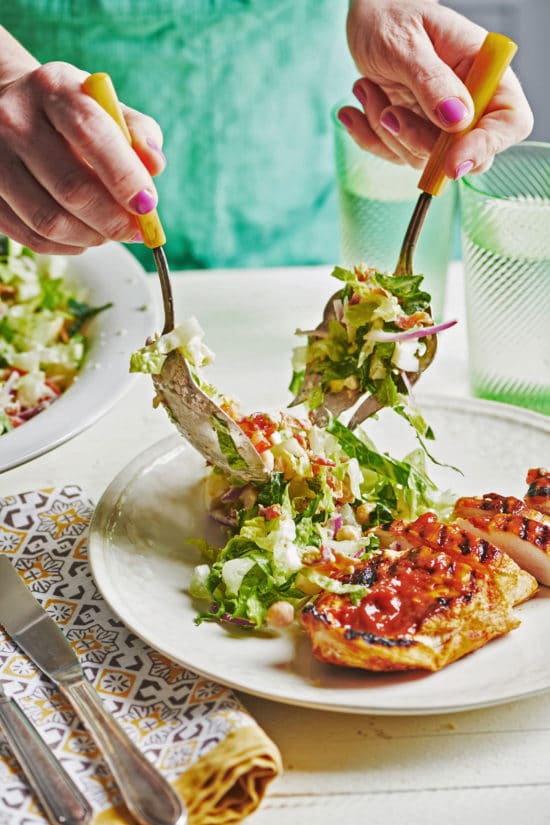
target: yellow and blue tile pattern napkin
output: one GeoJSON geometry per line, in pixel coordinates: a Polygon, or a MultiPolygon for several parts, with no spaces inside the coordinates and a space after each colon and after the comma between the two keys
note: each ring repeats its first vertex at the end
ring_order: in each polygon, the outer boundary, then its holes
{"type": "MultiPolygon", "coordinates": [[[[190,825],[223,825],[240,821],[258,807],[270,782],[282,768],[277,748],[244,709],[232,691],[171,662],[141,641],[118,620],[95,587],[87,560],[87,537],[93,506],[77,485],[70,485],[0,498],[0,552],[8,556],[30,590],[60,627],[73,646],[87,675],[105,704],[131,738],[175,787],[188,807],[190,825]]],[[[121,825],[130,821],[112,778],[96,747],[55,685],[42,675],[0,628],[0,678],[7,694],[15,698],[91,803],[95,814],[94,825],[121,825]]],[[[0,825],[43,825],[45,821],[0,731],[0,825]]]]}

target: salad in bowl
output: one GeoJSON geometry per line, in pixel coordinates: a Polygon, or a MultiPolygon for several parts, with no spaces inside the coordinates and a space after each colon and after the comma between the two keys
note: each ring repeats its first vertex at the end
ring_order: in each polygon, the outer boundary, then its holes
{"type": "Polygon", "coordinates": [[[52,405],[73,382],[83,364],[87,349],[85,325],[88,320],[112,305],[108,303],[98,307],[90,306],[65,279],[65,259],[37,254],[4,236],[0,236],[0,435],[10,432],[52,405]]]}

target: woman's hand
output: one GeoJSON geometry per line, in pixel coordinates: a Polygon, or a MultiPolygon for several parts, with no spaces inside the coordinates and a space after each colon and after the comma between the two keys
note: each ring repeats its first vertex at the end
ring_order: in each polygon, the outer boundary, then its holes
{"type": "MultiPolygon", "coordinates": [[[[469,124],[473,115],[473,102],[463,82],[486,34],[485,30],[459,14],[431,0],[351,0],[347,26],[350,51],[362,76],[355,84],[353,90],[362,107],[362,111],[350,106],[343,107],[339,113],[340,120],[361,147],[392,161],[422,168],[440,131],[459,132],[469,124]]],[[[533,126],[533,115],[516,76],[509,68],[485,113],[474,128],[455,142],[446,158],[445,174],[454,180],[467,173],[484,171],[491,165],[494,155],[528,136],[533,126]]]]}
{"type": "Polygon", "coordinates": [[[39,64],[4,30],[0,30],[0,46],[8,45],[0,62],[0,231],[36,251],[54,254],[77,254],[87,247],[101,244],[108,239],[127,241],[140,239],[134,216],[152,211],[158,197],[151,177],[164,169],[165,161],[161,151],[162,133],[157,123],[145,115],[125,107],[124,112],[136,146],[132,150],[111,117],[81,89],[86,73],[66,63],[39,64]]]}

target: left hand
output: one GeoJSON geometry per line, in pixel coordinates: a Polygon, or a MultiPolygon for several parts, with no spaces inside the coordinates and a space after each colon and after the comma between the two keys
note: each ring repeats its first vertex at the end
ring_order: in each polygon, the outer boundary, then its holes
{"type": "MultiPolygon", "coordinates": [[[[366,150],[397,163],[407,163],[416,168],[422,169],[441,130],[453,133],[462,131],[471,121],[474,109],[471,97],[463,82],[486,34],[484,29],[456,12],[432,0],[351,0],[347,26],[350,51],[362,76],[354,86],[354,92],[362,106],[362,111],[349,105],[340,109],[339,118],[359,145],[366,150]]],[[[454,143],[446,158],[445,174],[453,180],[467,173],[484,171],[490,166],[495,154],[526,138],[533,126],[533,115],[516,75],[508,69],[485,113],[473,129],[454,143]]]]}

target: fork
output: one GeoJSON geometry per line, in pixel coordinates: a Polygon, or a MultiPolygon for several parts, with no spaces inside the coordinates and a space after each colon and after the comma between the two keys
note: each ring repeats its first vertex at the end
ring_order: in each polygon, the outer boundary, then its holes
{"type": "Polygon", "coordinates": [[[13,699],[7,696],[0,682],[0,723],[6,738],[49,820],[54,825],[86,825],[92,818],[92,809],[71,778],[13,699]]]}

